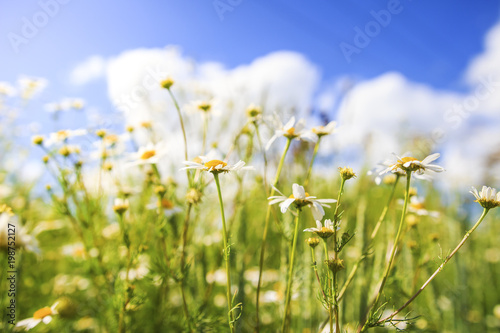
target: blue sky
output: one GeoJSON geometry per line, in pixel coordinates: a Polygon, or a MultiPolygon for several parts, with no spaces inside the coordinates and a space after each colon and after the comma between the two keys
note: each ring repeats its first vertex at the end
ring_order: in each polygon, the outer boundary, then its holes
{"type": "Polygon", "coordinates": [[[430,84],[434,87],[460,89],[462,72],[471,57],[482,50],[484,33],[497,22],[500,13],[498,1],[469,1],[446,0],[440,1],[398,0],[399,13],[391,15],[391,22],[379,32],[359,54],[353,54],[351,63],[346,62],[339,46],[342,42],[354,45],[355,27],[364,29],[369,22],[375,20],[370,11],[386,10],[392,1],[335,1],[317,0],[309,1],[261,0],[203,1],[199,0],[181,1],[133,1],[107,2],[92,0],[71,0],[66,4],[59,4],[58,12],[31,38],[19,46],[19,52],[14,52],[9,39],[9,32],[22,36],[23,17],[33,23],[34,16],[43,9],[42,3],[50,3],[58,0],[34,1],[17,1],[1,0],[0,25],[0,48],[3,60],[0,65],[3,80],[13,81],[20,73],[47,77],[55,87],[71,92],[71,87],[63,87],[67,74],[75,64],[94,54],[106,56],[116,55],[125,50],[141,47],[162,47],[169,44],[181,45],[184,53],[199,61],[214,60],[225,64],[230,67],[249,62],[255,58],[276,50],[294,50],[302,53],[321,68],[324,79],[347,74],[363,78],[370,78],[391,70],[399,71],[411,80],[430,84]],[[213,4],[221,4],[228,6],[221,16],[213,4]]]}
{"type": "MultiPolygon", "coordinates": [[[[431,137],[435,131],[446,133],[446,139],[435,143],[449,166],[471,164],[455,172],[457,178],[471,174],[497,149],[498,144],[489,138],[498,133],[500,99],[496,90],[500,80],[493,78],[493,86],[483,87],[492,72],[500,78],[500,65],[497,60],[500,52],[500,1],[432,0],[337,1],[317,0],[163,0],[136,1],[58,0],[0,0],[0,81],[14,82],[22,74],[49,79],[50,84],[37,103],[24,110],[20,120],[37,121],[42,124],[41,134],[65,127],[85,127],[86,113],[67,113],[59,124],[49,123],[47,114],[40,111],[40,105],[67,97],[80,97],[104,114],[116,111],[110,100],[110,75],[101,75],[100,79],[81,85],[71,84],[70,73],[79,65],[94,55],[106,60],[121,58],[121,71],[114,73],[115,87],[127,76],[129,54],[118,57],[121,53],[142,48],[159,50],[168,45],[177,45],[182,49],[183,64],[193,59],[199,64],[211,61],[221,64],[229,70],[279,50],[294,51],[307,57],[307,63],[297,62],[298,77],[307,77],[308,63],[320,69],[320,96],[329,87],[348,77],[354,79],[353,98],[331,114],[345,129],[338,137],[339,148],[360,156],[367,138],[375,142],[372,154],[378,158],[404,148],[398,146],[399,129],[412,135],[431,137]],[[357,49],[346,60],[341,45],[357,49]],[[492,144],[479,150],[471,138],[492,144]],[[487,47],[484,37],[491,32],[491,45],[487,47]],[[479,55],[483,57],[475,64],[471,61],[479,55]],[[455,111],[454,105],[459,105],[462,111],[455,111]],[[371,131],[378,135],[374,140],[371,131]]],[[[277,82],[289,73],[277,71],[277,82]]],[[[123,88],[127,89],[134,85],[132,78],[123,88]]],[[[285,83],[282,90],[291,90],[285,83]]],[[[475,184],[479,176],[468,183],[475,184]]],[[[289,91],[289,96],[300,95],[289,91]]]]}

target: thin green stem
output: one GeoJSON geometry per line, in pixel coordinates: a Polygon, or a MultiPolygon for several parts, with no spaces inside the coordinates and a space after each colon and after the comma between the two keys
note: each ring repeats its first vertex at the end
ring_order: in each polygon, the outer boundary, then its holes
{"type": "Polygon", "coordinates": [[[317,154],[319,149],[319,146],[321,138],[322,137],[318,137],[318,139],[315,145],[312,157],[310,163],[307,173],[305,181],[303,186],[306,187],[308,186],[310,178],[312,172],[312,168],[317,154]]]}
{"type": "MultiPolygon", "coordinates": [[[[331,285],[332,293],[331,307],[330,312],[334,312],[333,313],[335,317],[336,332],[340,332],[339,311],[338,302],[337,300],[338,296],[338,292],[337,277],[338,272],[336,269],[333,273],[332,286],[331,285]]],[[[334,219],[335,221],[333,238],[334,246],[334,260],[338,259],[337,233],[337,228],[339,224],[340,220],[338,216],[338,213],[346,179],[342,178],[337,200],[336,207],[334,213],[334,219]]],[[[330,321],[330,331],[333,332],[333,326],[330,321]]],[[[329,315],[332,317],[332,314],[329,315]]]]}
{"type": "Polygon", "coordinates": [[[317,280],[324,299],[326,302],[328,299],[323,289],[320,278],[318,272],[317,264],[315,256],[314,248],[310,247],[311,251],[311,255],[312,259],[313,267],[315,274],[317,280]]]}
{"type": "Polygon", "coordinates": [[[228,311],[228,321],[231,333],[234,333],[234,318],[232,305],[231,290],[230,262],[230,247],[228,244],[228,238],[225,219],[224,208],[220,186],[219,178],[217,172],[213,172],[214,177],[217,189],[220,206],[222,223],[223,230],[223,234],[224,256],[226,264],[227,293],[228,311]]]}
{"type": "MultiPolygon", "coordinates": [[[[262,282],[262,275],[264,263],[265,251],[270,219],[272,207],[268,205],[265,218],[265,222],[262,240],[261,250],[259,264],[259,275],[256,293],[256,332],[259,332],[260,328],[259,311],[259,299],[262,282]]],[[[291,143],[291,139],[287,139],[286,145],[280,160],[278,166],[275,177],[273,181],[272,187],[270,192],[270,196],[273,196],[275,193],[275,188],[279,180],[284,163],[286,155],[290,147],[291,143]]],[[[266,177],[266,175],[263,176],[266,177]]]]}
{"type": "Polygon", "coordinates": [[[186,215],[184,221],[182,237],[182,246],[180,262],[181,275],[181,281],[180,285],[182,298],[183,302],[183,309],[186,319],[189,331],[192,332],[191,322],[188,305],[187,304],[185,289],[186,275],[186,266],[185,262],[187,241],[188,232],[190,216],[192,205],[193,204],[189,203],[187,209],[186,215]]]}
{"type": "Polygon", "coordinates": [[[188,155],[187,140],[185,128],[184,124],[183,119],[180,108],[176,99],[171,90],[172,89],[167,89],[173,101],[179,117],[181,127],[183,134],[185,155],[185,159],[187,162],[188,158],[188,155]]]}
{"type": "Polygon", "coordinates": [[[439,273],[443,270],[444,266],[448,263],[450,259],[454,256],[467,240],[472,233],[480,224],[488,213],[489,209],[484,208],[482,214],[478,220],[475,224],[465,235],[461,241],[449,255],[445,259],[443,262],[429,278],[415,294],[402,306],[397,310],[392,313],[387,317],[378,321],[376,324],[382,323],[392,319],[395,316],[409,305],[430,283],[437,275],[439,273]]]}
{"type": "Polygon", "coordinates": [[[282,332],[285,333],[287,330],[287,322],[291,299],[291,292],[293,281],[293,276],[295,256],[297,242],[298,236],[298,229],[299,221],[300,209],[298,209],[297,214],[295,218],[295,225],[293,238],[292,245],[292,250],[290,258],[287,288],[286,291],[286,299],[282,324],[282,332]]]}
{"type": "MultiPolygon", "coordinates": [[[[176,99],[170,88],[168,89],[167,89],[172,99],[178,114],[179,119],[183,135],[184,145],[184,156],[186,161],[188,161],[189,160],[188,155],[188,149],[186,132],[182,115],[180,108],[176,99]]],[[[191,179],[189,171],[190,170],[186,170],[187,180],[188,178],[188,182],[191,186],[191,179]]]]}
{"type": "Polygon", "coordinates": [[[402,213],[401,218],[398,229],[391,252],[390,257],[384,272],[382,281],[375,299],[370,308],[368,317],[361,330],[361,332],[365,331],[368,326],[371,316],[379,301],[386,283],[389,276],[396,253],[402,231],[407,209],[408,204],[409,200],[409,193],[411,178],[411,171],[407,171],[407,177],[405,193],[405,199],[402,213]]]}

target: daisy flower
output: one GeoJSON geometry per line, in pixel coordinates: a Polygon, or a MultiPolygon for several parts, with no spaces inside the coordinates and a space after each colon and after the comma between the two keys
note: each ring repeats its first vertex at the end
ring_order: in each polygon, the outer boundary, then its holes
{"type": "Polygon", "coordinates": [[[283,136],[291,140],[291,139],[302,140],[315,143],[318,139],[317,135],[310,131],[304,131],[305,121],[302,119],[295,123],[295,117],[292,117],[284,126],[278,116],[275,115],[275,120],[274,118],[275,126],[275,133],[268,142],[266,146],[266,150],[268,150],[274,141],[281,136],[283,136]]]}
{"type": "MultiPolygon", "coordinates": [[[[427,210],[424,203],[425,199],[421,197],[414,196],[410,196],[410,201],[408,207],[408,212],[411,213],[421,216],[429,216],[434,217],[436,218],[440,216],[440,213],[436,211],[431,211],[427,210]]],[[[404,200],[398,200],[398,203],[403,204],[404,204],[404,200]]]]}
{"type": "Polygon", "coordinates": [[[159,142],[155,144],[149,143],[145,146],[139,148],[139,150],[135,153],[131,154],[132,161],[128,164],[129,166],[149,164],[157,164],[160,160],[160,159],[166,155],[167,151],[165,144],[163,142],[159,142]]]}
{"type": "Polygon", "coordinates": [[[56,309],[58,302],[50,307],[45,307],[36,311],[34,313],[32,318],[25,319],[20,321],[16,324],[16,327],[21,327],[26,330],[30,330],[36,326],[41,322],[47,324],[52,321],[52,316],[58,313],[56,309]]]}
{"type": "Polygon", "coordinates": [[[421,161],[413,157],[407,156],[400,157],[396,155],[397,159],[396,163],[392,163],[385,169],[378,173],[380,175],[384,174],[390,171],[394,173],[402,172],[405,176],[407,172],[413,172],[418,175],[423,175],[425,171],[429,171],[440,172],[444,171],[444,168],[430,163],[440,157],[439,152],[434,154],[430,155],[421,161]]]}
{"type": "Polygon", "coordinates": [[[236,164],[232,165],[220,160],[214,159],[209,161],[205,156],[201,156],[195,161],[184,161],[184,165],[187,165],[179,170],[183,170],[192,169],[206,171],[214,173],[226,173],[231,171],[246,170],[252,169],[252,167],[244,167],[245,164],[246,163],[240,160],[236,164]]]}
{"type": "Polygon", "coordinates": [[[497,190],[493,188],[485,186],[483,186],[481,191],[479,193],[476,188],[472,187],[472,190],[469,192],[474,195],[476,199],[475,201],[479,203],[483,208],[489,209],[494,208],[498,206],[500,206],[500,192],[497,192],[497,190]]]}
{"type": "Polygon", "coordinates": [[[292,189],[293,194],[287,197],[281,193],[278,189],[274,188],[276,192],[277,192],[281,195],[277,196],[272,196],[268,198],[270,200],[269,205],[280,203],[279,205],[282,213],[284,213],[289,209],[290,205],[294,204],[298,208],[306,206],[310,207],[315,220],[321,220],[325,214],[323,207],[330,207],[327,203],[334,203],[338,201],[334,199],[318,199],[314,196],[310,196],[306,191],[305,193],[304,187],[297,184],[293,184],[292,189]]]}
{"type": "Polygon", "coordinates": [[[74,130],[61,130],[56,132],[50,133],[48,140],[46,142],[47,146],[50,146],[54,144],[67,142],[69,138],[78,136],[82,136],[87,134],[87,130],[83,129],[78,129],[74,130]]]}
{"type": "Polygon", "coordinates": [[[322,126],[317,126],[312,128],[311,131],[319,137],[326,136],[324,135],[329,135],[335,132],[337,123],[334,121],[332,121],[327,124],[328,125],[322,126]]]}
{"type": "MultiPolygon", "coordinates": [[[[334,227],[334,223],[329,219],[326,219],[323,226],[320,220],[316,220],[316,228],[309,228],[302,230],[305,232],[313,232],[317,234],[320,238],[326,239],[333,235],[335,231],[334,227]]],[[[337,226],[337,230],[341,229],[337,226]]]]}
{"type": "Polygon", "coordinates": [[[12,85],[7,82],[0,82],[0,95],[3,96],[12,96],[16,94],[16,90],[12,85]]]}
{"type": "Polygon", "coordinates": [[[18,83],[21,91],[21,95],[23,99],[29,99],[44,90],[47,85],[48,85],[48,81],[47,80],[43,78],[38,78],[22,77],[18,79],[18,83]]]}

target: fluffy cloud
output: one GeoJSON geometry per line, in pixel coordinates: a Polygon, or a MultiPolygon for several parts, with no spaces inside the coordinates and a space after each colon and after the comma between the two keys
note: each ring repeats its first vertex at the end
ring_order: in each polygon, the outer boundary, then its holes
{"type": "Polygon", "coordinates": [[[201,139],[204,118],[198,113],[188,112],[190,101],[211,100],[219,111],[209,118],[208,143],[217,142],[220,150],[224,152],[228,150],[236,133],[245,122],[245,108],[250,104],[260,104],[268,114],[277,112],[287,117],[293,115],[308,118],[309,122],[319,122],[310,116],[310,108],[334,111],[341,130],[322,145],[322,155],[339,152],[340,160],[356,164],[373,163],[386,158],[393,152],[400,153],[410,149],[419,157],[431,151],[440,151],[443,156],[439,161],[448,171],[438,177],[459,188],[466,189],[471,185],[479,186],[488,181],[499,181],[492,176],[498,171],[500,158],[498,130],[500,123],[500,93],[500,64],[496,60],[500,58],[500,24],[487,33],[484,52],[473,59],[464,72],[464,78],[470,89],[466,93],[438,90],[426,84],[412,82],[399,73],[391,72],[372,79],[355,83],[345,78],[331,80],[325,89],[317,94],[320,77],[317,68],[300,54],[292,52],[276,52],[235,68],[228,68],[217,62],[198,62],[185,56],[175,47],[160,49],[139,49],[127,51],[107,61],[99,57],[90,58],[73,71],[74,82],[86,82],[101,75],[105,68],[110,99],[118,109],[122,110],[128,123],[135,126],[142,121],[152,121],[158,134],[171,146],[171,159],[178,168],[183,155],[178,119],[173,103],[165,90],[160,88],[159,82],[170,75],[176,81],[173,90],[186,116],[191,157],[202,152],[201,139]]]}
{"type": "Polygon", "coordinates": [[[83,85],[88,83],[94,80],[99,78],[104,77],[105,72],[106,68],[106,61],[102,56],[95,55],[88,58],[74,67],[70,74],[70,82],[75,85],[83,85]]]}
{"type": "Polygon", "coordinates": [[[185,113],[188,135],[190,139],[190,157],[201,153],[202,131],[204,118],[200,112],[189,112],[189,104],[195,101],[212,101],[216,112],[209,118],[208,133],[208,144],[216,142],[221,151],[226,152],[229,148],[235,135],[246,122],[245,110],[251,103],[261,105],[267,115],[276,112],[288,117],[292,115],[307,116],[319,79],[318,69],[301,55],[293,52],[278,52],[256,59],[252,63],[229,69],[220,63],[214,62],[199,63],[185,56],[175,47],[168,47],[164,49],[140,49],[127,51],[110,60],[107,69],[108,93],[113,104],[124,113],[129,124],[136,125],[143,121],[151,121],[157,131],[165,141],[174,143],[170,155],[177,163],[182,157],[183,145],[179,145],[180,131],[178,116],[168,92],[160,87],[160,81],[171,76],[176,84],[171,88],[185,113]]]}

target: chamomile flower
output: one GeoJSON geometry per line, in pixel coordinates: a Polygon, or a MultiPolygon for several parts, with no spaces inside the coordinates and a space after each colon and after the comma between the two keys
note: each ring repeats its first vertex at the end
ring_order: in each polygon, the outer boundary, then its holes
{"type": "Polygon", "coordinates": [[[295,123],[295,117],[292,117],[284,126],[278,116],[275,115],[275,120],[274,118],[275,126],[275,133],[268,142],[266,146],[266,150],[268,150],[274,141],[278,138],[282,136],[291,139],[302,140],[310,142],[317,142],[318,136],[310,131],[304,131],[305,121],[302,119],[295,123]]]}
{"type": "Polygon", "coordinates": [[[280,203],[279,205],[282,213],[285,213],[293,203],[296,208],[301,208],[308,205],[311,209],[312,213],[315,220],[321,220],[325,214],[323,207],[330,207],[327,203],[334,203],[338,201],[334,199],[318,199],[317,200],[315,196],[311,196],[304,190],[303,186],[297,184],[293,184],[292,189],[293,194],[287,197],[281,193],[278,189],[274,188],[276,192],[277,192],[281,195],[277,196],[272,196],[268,198],[270,200],[269,205],[280,203]]]}
{"type": "Polygon", "coordinates": [[[20,321],[16,324],[16,327],[24,328],[25,330],[29,330],[35,327],[40,323],[49,324],[52,320],[52,316],[58,313],[56,309],[58,302],[50,307],[45,307],[36,311],[34,313],[32,318],[25,319],[20,321]]]}
{"type": "Polygon", "coordinates": [[[131,166],[136,165],[152,164],[156,164],[165,156],[167,152],[167,148],[163,142],[159,142],[155,144],[149,143],[145,146],[139,148],[139,150],[135,153],[131,154],[132,162],[127,165],[131,166]]]}
{"type": "Polygon", "coordinates": [[[319,137],[329,135],[335,132],[337,124],[335,121],[332,121],[327,124],[328,125],[322,126],[317,126],[312,128],[311,131],[316,135],[319,137]]]}
{"type": "Polygon", "coordinates": [[[44,90],[48,83],[47,79],[41,78],[37,78],[21,77],[18,81],[19,87],[20,85],[21,94],[22,98],[27,100],[33,97],[39,93],[44,90]]]}
{"type": "MultiPolygon", "coordinates": [[[[430,216],[436,218],[440,216],[440,213],[436,211],[431,211],[427,210],[424,202],[425,202],[424,198],[415,196],[411,196],[410,201],[408,207],[408,212],[411,213],[421,216],[430,216]]],[[[404,204],[404,200],[398,200],[399,203],[403,205],[404,204]]]]}
{"type": "Polygon", "coordinates": [[[0,82],[0,96],[12,96],[16,94],[16,90],[12,85],[7,82],[2,82],[4,81],[0,82]]]}
{"type": "Polygon", "coordinates": [[[199,161],[184,161],[184,165],[187,165],[179,170],[183,170],[192,169],[206,171],[214,173],[226,173],[232,171],[245,170],[252,169],[252,167],[244,167],[245,162],[239,160],[236,164],[232,165],[220,160],[214,159],[209,161],[205,156],[200,156],[199,161]]]}
{"type": "MultiPolygon", "coordinates": [[[[390,167],[394,164],[391,160],[386,160],[379,163],[373,168],[366,173],[369,175],[376,175],[374,180],[377,185],[379,185],[383,182],[385,184],[393,184],[396,179],[396,176],[405,176],[405,172],[401,170],[396,170],[391,173],[387,175],[383,175],[382,171],[383,171],[390,167]]],[[[417,179],[425,180],[429,181],[433,179],[429,175],[425,174],[420,175],[418,174],[413,174],[412,176],[417,179]]]]}
{"type": "Polygon", "coordinates": [[[425,171],[441,172],[445,170],[442,167],[434,164],[429,164],[441,156],[439,153],[435,153],[426,157],[421,161],[415,158],[410,156],[406,156],[400,157],[396,155],[397,159],[396,163],[392,163],[385,169],[378,173],[380,175],[384,174],[390,171],[394,173],[398,173],[402,172],[405,176],[407,172],[413,172],[418,175],[423,175],[425,171]]]}
{"type": "MultiPolygon", "coordinates": [[[[305,232],[313,232],[317,234],[320,238],[326,239],[333,235],[335,231],[334,224],[330,219],[326,219],[323,226],[320,220],[316,220],[316,228],[309,228],[302,230],[305,232]]],[[[337,230],[341,229],[337,226],[337,230]]]]}
{"type": "Polygon", "coordinates": [[[82,136],[87,134],[87,130],[83,129],[78,129],[74,130],[61,130],[56,132],[50,133],[48,140],[46,140],[46,145],[49,146],[56,144],[65,143],[69,138],[73,137],[82,136]]]}
{"type": "Polygon", "coordinates": [[[483,208],[489,209],[494,208],[500,206],[500,192],[497,192],[497,190],[493,188],[485,186],[484,185],[479,193],[477,189],[473,187],[470,193],[474,195],[476,199],[475,201],[479,203],[483,208]]]}

